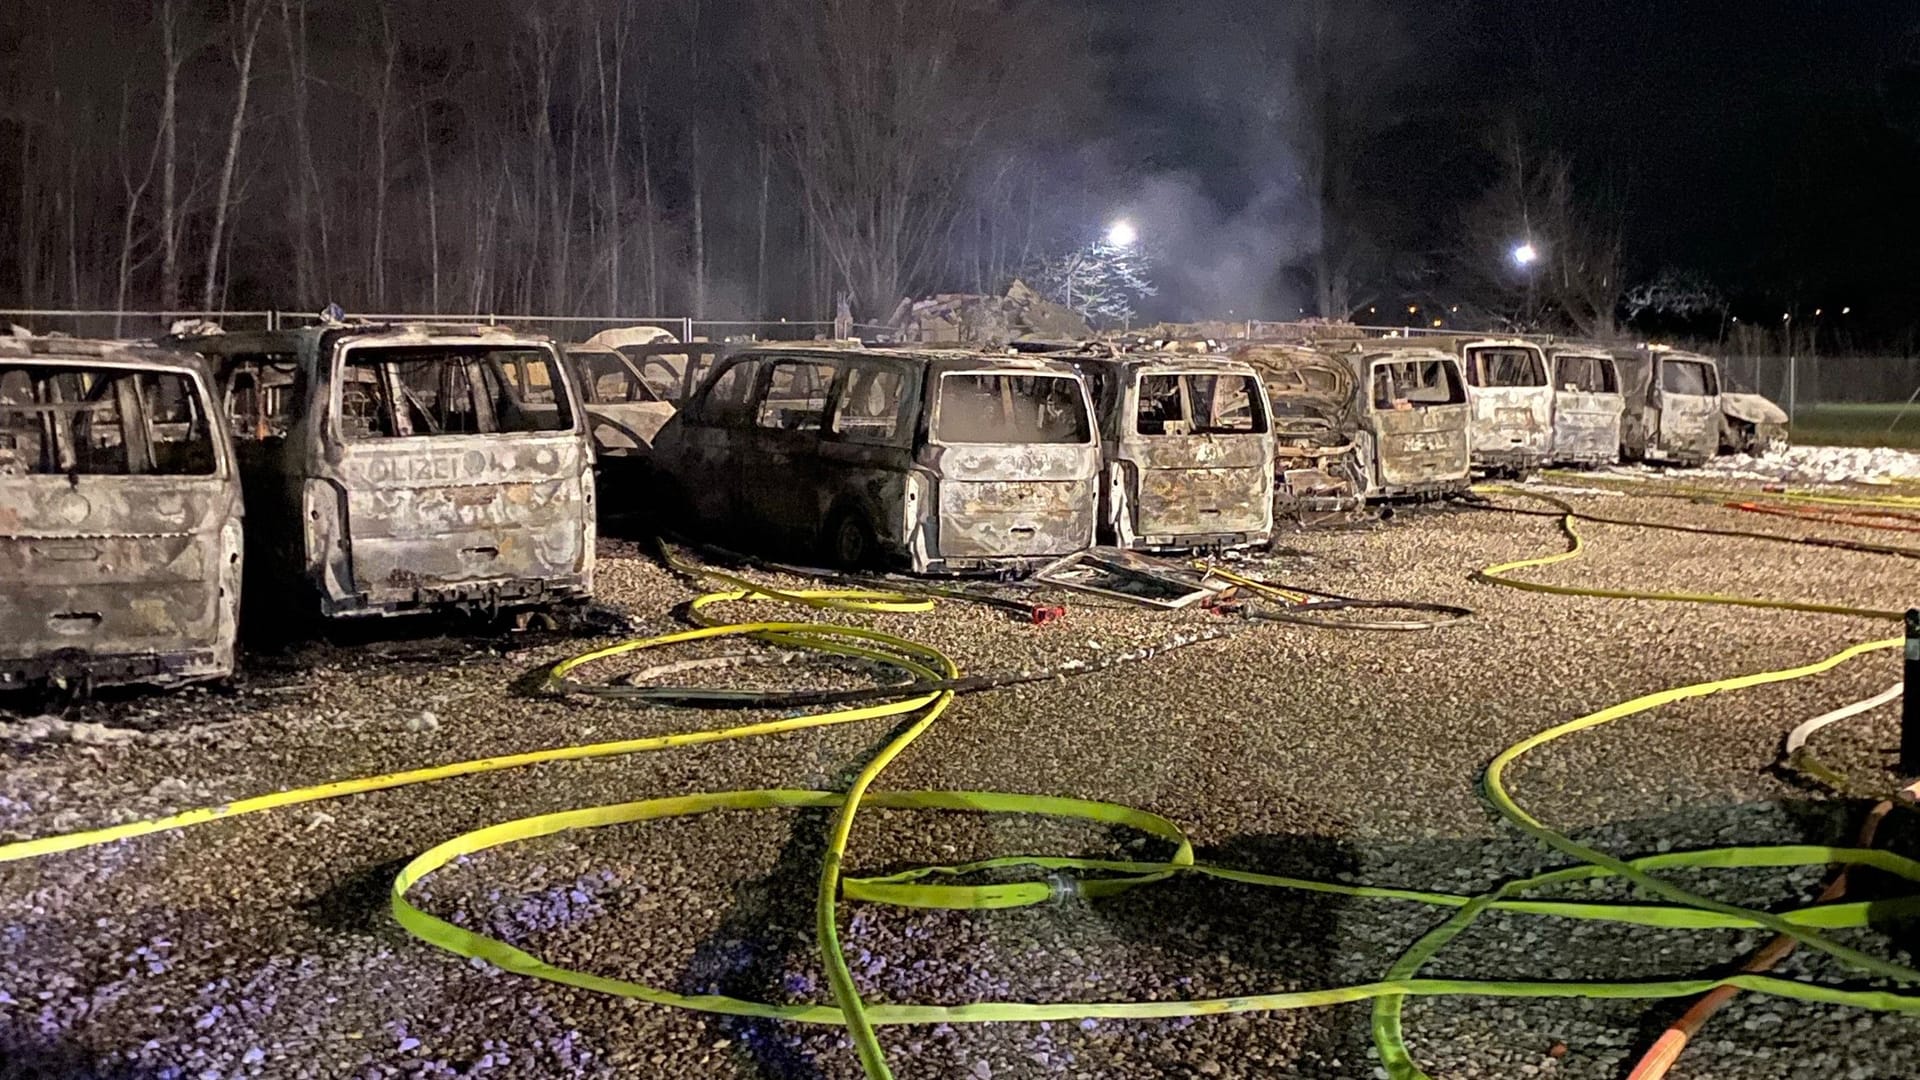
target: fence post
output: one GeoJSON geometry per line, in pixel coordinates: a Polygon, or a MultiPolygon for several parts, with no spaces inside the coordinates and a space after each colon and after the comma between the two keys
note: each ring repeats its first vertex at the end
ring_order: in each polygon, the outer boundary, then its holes
{"type": "Polygon", "coordinates": [[[1797,357],[1791,353],[1788,358],[1788,373],[1787,388],[1788,406],[1787,410],[1790,421],[1797,416],[1797,357]]]}
{"type": "Polygon", "coordinates": [[[1900,747],[1900,771],[1904,777],[1920,777],[1920,608],[1908,610],[1905,617],[1905,631],[1903,677],[1904,683],[1900,747]]]}

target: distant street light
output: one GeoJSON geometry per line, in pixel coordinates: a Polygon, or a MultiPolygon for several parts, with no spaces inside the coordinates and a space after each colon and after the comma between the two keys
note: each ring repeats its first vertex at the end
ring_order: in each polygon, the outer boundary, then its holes
{"type": "Polygon", "coordinates": [[[1107,232],[1107,239],[1110,244],[1117,247],[1128,247],[1134,244],[1138,238],[1137,230],[1129,221],[1122,219],[1112,223],[1107,232]]]}
{"type": "Polygon", "coordinates": [[[1529,266],[1538,260],[1539,254],[1532,242],[1525,242],[1513,248],[1512,257],[1517,265],[1523,267],[1529,266]]]}

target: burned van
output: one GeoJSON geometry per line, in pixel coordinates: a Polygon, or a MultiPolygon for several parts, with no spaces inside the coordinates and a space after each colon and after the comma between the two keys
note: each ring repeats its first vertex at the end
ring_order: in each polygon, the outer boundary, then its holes
{"type": "Polygon", "coordinates": [[[1555,345],[1546,348],[1553,384],[1552,444],[1551,462],[1560,464],[1591,466],[1615,463],[1619,459],[1622,416],[1624,409],[1619,373],[1613,357],[1599,346],[1555,345]]]}
{"type": "Polygon", "coordinates": [[[199,356],[154,346],[58,338],[0,337],[0,689],[49,682],[80,686],[137,683],[170,685],[232,674],[243,570],[242,498],[228,432],[216,407],[213,378],[199,356]]]}
{"type": "Polygon", "coordinates": [[[1360,446],[1368,471],[1366,491],[1367,498],[1433,498],[1466,492],[1470,486],[1470,399],[1458,358],[1413,340],[1382,340],[1358,343],[1348,355],[1356,367],[1360,446]]]}
{"type": "Polygon", "coordinates": [[[550,341],[496,327],[331,324],[294,330],[205,336],[190,343],[215,362],[252,515],[249,532],[254,582],[274,596],[300,597],[305,611],[329,617],[378,616],[442,609],[492,612],[584,600],[592,594],[596,492],[582,403],[573,377],[550,341]]]}
{"type": "Polygon", "coordinates": [[[663,500],[694,525],[814,554],[841,566],[896,564],[922,574],[1012,568],[1079,551],[1094,542],[1100,450],[1085,384],[1071,364],[1048,358],[987,356],[957,351],[766,345],[728,354],[655,439],[654,464],[663,500]]]}
{"type": "Polygon", "coordinates": [[[1366,468],[1358,458],[1355,373],[1349,360],[1298,342],[1257,342],[1239,346],[1231,355],[1252,367],[1260,377],[1269,400],[1273,435],[1276,514],[1339,513],[1358,509],[1366,486],[1366,468]]]}
{"type": "Polygon", "coordinates": [[[1645,346],[1630,350],[1617,350],[1614,354],[1620,374],[1625,404],[1621,433],[1622,456],[1628,460],[1698,466],[1717,454],[1721,438],[1722,412],[1718,363],[1708,357],[1660,346],[1645,346]]]}
{"type": "Polygon", "coordinates": [[[1458,337],[1428,340],[1437,347],[1448,348],[1460,359],[1466,379],[1471,410],[1470,432],[1472,465],[1476,470],[1513,475],[1524,474],[1545,465],[1551,455],[1554,390],[1549,379],[1545,353],[1540,345],[1520,339],[1458,337]]]}
{"type": "Polygon", "coordinates": [[[1789,443],[1790,418],[1787,412],[1776,403],[1758,393],[1736,392],[1723,387],[1721,395],[1721,425],[1720,452],[1724,454],[1766,455],[1783,451],[1789,443]]]}
{"type": "Polygon", "coordinates": [[[1151,551],[1249,547],[1270,541],[1273,521],[1274,453],[1266,394],[1255,370],[1245,363],[1218,356],[1127,354],[1111,358],[1089,358],[1075,361],[1093,391],[1104,460],[1101,490],[1102,537],[1120,547],[1151,551]]]}
{"type": "MultiPolygon", "coordinates": [[[[1469,489],[1468,398],[1459,362],[1452,354],[1410,339],[1339,340],[1310,343],[1256,343],[1235,353],[1258,368],[1274,403],[1276,432],[1292,432],[1304,452],[1322,455],[1313,474],[1350,479],[1362,501],[1439,498],[1469,489]],[[1347,448],[1341,458],[1330,457],[1340,447],[1347,448]]],[[[1286,483],[1287,454],[1283,445],[1278,460],[1286,483]]]]}

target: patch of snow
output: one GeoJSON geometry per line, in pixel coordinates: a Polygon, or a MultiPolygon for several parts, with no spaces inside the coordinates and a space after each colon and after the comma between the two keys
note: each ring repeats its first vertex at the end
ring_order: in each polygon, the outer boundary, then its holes
{"type": "Polygon", "coordinates": [[[1714,458],[1699,468],[1652,468],[1645,466],[1630,466],[1609,470],[1609,474],[1625,478],[1642,479],[1660,476],[1684,479],[1746,480],[1799,485],[1818,484],[1881,484],[1920,482],[1920,451],[1873,447],[1795,446],[1763,455],[1737,454],[1714,458]]]}

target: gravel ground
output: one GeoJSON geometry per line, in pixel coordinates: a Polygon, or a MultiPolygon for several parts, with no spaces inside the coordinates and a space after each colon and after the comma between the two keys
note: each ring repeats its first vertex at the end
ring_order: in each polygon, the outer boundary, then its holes
{"type": "MultiPolygon", "coordinates": [[[[905,634],[949,651],[968,673],[1023,670],[1231,629],[1232,634],[1098,674],[965,696],[883,776],[882,786],[992,789],[1117,800],[1171,817],[1187,829],[1204,861],[1269,872],[1474,892],[1559,861],[1495,820],[1475,791],[1481,768],[1501,748],[1552,723],[1667,686],[1804,662],[1893,630],[1862,619],[1539,595],[1467,583],[1478,566],[1561,549],[1554,520],[1448,507],[1410,511],[1372,528],[1295,533],[1249,570],[1328,591],[1470,605],[1474,619],[1430,634],[1365,634],[1156,612],[1071,596],[1066,620],[1035,628],[986,608],[945,602],[933,614],[830,617],[905,634]]],[[[580,806],[733,787],[840,787],[890,734],[882,721],[597,761],[553,764],[320,803],[0,867],[0,1077],[547,1076],[858,1077],[855,1057],[837,1030],[699,1016],[510,976],[418,944],[390,921],[384,895],[399,864],[441,839],[503,819],[580,806]]],[[[599,641],[538,634],[449,638],[415,626],[255,659],[235,688],[104,700],[64,719],[0,713],[0,839],[60,833],[323,781],[535,748],[743,723],[769,714],[651,710],[528,694],[529,674],[599,641]]],[[[825,824],[819,815],[766,811],[605,828],[496,849],[443,870],[416,892],[422,906],[558,962],[680,990],[788,1001],[829,1000],[811,937],[812,886],[825,824]]],[[[1141,1000],[1301,989],[1376,978],[1439,914],[1424,908],[1181,878],[1110,900],[976,914],[843,905],[843,933],[861,989],[874,1001],[1141,1000]]],[[[1850,840],[1863,807],[1807,790],[1770,770],[1782,734],[1800,720],[1877,691],[1899,675],[1892,652],[1811,679],[1682,704],[1541,748],[1509,774],[1519,800],[1545,821],[1620,855],[1725,844],[1850,840]]],[[[1190,1020],[884,1028],[881,1036],[901,1077],[1378,1076],[1363,1004],[1322,1010],[1190,1020]]],[[[1720,591],[1901,608],[1914,601],[1914,563],[1894,557],[1594,524],[1584,560],[1526,572],[1541,580],[1615,587],[1720,591]]],[[[1667,1013],[1635,1003],[1428,999],[1408,1003],[1405,1024],[1417,1057],[1438,1077],[1614,1077],[1667,1013]]],[[[1909,1077],[1920,1021],[1743,995],[1710,1025],[1674,1077],[1909,1077]]],[[[1760,939],[1740,932],[1675,933],[1492,915],[1444,951],[1429,974],[1466,977],[1625,978],[1686,975],[1728,964],[1760,939]]],[[[1043,818],[868,811],[854,829],[851,873],[1020,852],[1157,856],[1131,836],[1043,818]]],[[[646,633],[672,629],[693,590],[628,544],[604,543],[601,594],[646,633]]],[[[1895,534],[1759,517],[1677,499],[1576,495],[1601,514],[1886,542],[1895,534]]],[[[1683,875],[1687,885],[1750,905],[1801,904],[1820,888],[1819,870],[1683,875]]],[[[1891,780],[1892,708],[1824,731],[1814,745],[1829,761],[1891,780]]],[[[739,667],[756,685],[852,685],[863,672],[739,667]]],[[[599,667],[597,675],[744,650],[715,641],[599,667]]],[[[1911,931],[1844,934],[1858,947],[1910,962],[1911,931]]],[[[1804,977],[1845,977],[1803,950],[1781,970],[1804,977]]],[[[742,603],[725,617],[792,617],[789,609],[742,603]]],[[[1882,837],[1911,853],[1914,830],[1895,820],[1882,837]]],[[[1624,895],[1604,882],[1568,895],[1624,895]]]]}

